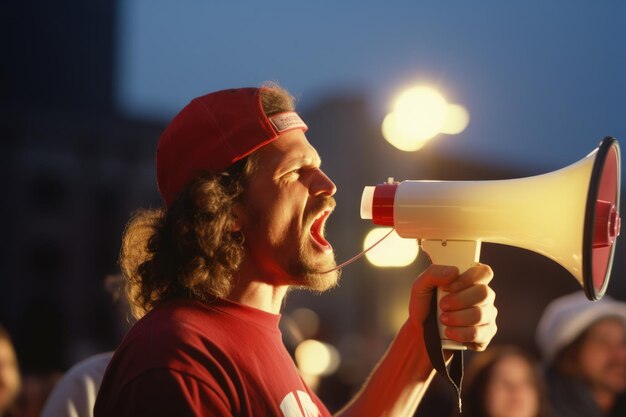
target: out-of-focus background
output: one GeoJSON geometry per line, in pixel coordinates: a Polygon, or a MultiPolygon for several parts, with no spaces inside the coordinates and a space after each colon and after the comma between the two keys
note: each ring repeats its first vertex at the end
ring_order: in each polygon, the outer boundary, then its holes
{"type": "MultiPolygon", "coordinates": [[[[508,179],[551,172],[581,159],[607,134],[626,140],[626,3],[620,1],[482,2],[401,1],[235,2],[144,0],[57,1],[13,2],[6,5],[3,57],[0,168],[4,185],[0,207],[4,237],[0,241],[0,320],[13,336],[23,373],[32,375],[60,372],[91,354],[114,349],[128,327],[123,310],[105,288],[106,277],[118,274],[117,258],[121,233],[133,209],[161,205],[155,182],[154,151],[160,132],[177,111],[195,96],[228,87],[257,86],[268,80],[278,81],[298,98],[298,109],[310,128],[307,135],[322,156],[324,169],[338,186],[337,206],[326,231],[340,262],[361,251],[372,224],[358,217],[362,188],[388,179],[508,179]],[[391,144],[389,113],[400,113],[398,97],[420,100],[426,112],[438,106],[461,115],[456,127],[437,127],[429,133],[416,133],[409,153],[391,144]]],[[[410,285],[429,260],[410,248],[406,267],[378,267],[364,259],[344,269],[340,287],[324,295],[290,293],[283,311],[283,332],[288,347],[300,356],[299,363],[331,410],[341,406],[364,380],[404,318],[410,285]]],[[[578,283],[557,263],[526,250],[484,243],[481,259],[495,270],[499,332],[493,343],[513,343],[535,352],[534,331],[542,310],[552,298],[579,289],[578,283]]],[[[626,300],[626,248],[619,241],[608,295],[626,300]]],[[[447,395],[433,387],[424,408],[447,395]]],[[[426,114],[427,120],[445,116],[426,114]]]]}

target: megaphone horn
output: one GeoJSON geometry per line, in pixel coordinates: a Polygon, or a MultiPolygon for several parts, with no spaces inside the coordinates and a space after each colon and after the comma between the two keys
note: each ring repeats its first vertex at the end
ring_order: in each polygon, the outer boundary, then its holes
{"type": "Polygon", "coordinates": [[[590,300],[598,300],[603,296],[608,285],[615,248],[615,240],[619,234],[621,222],[619,214],[620,186],[620,151],[618,141],[611,137],[605,137],[598,147],[578,162],[556,171],[541,175],[518,179],[483,181],[392,181],[374,186],[365,187],[361,203],[361,217],[378,225],[393,226],[400,237],[418,239],[434,263],[455,265],[462,272],[479,260],[481,241],[520,247],[539,253],[557,262],[570,272],[581,285],[590,300]]]}

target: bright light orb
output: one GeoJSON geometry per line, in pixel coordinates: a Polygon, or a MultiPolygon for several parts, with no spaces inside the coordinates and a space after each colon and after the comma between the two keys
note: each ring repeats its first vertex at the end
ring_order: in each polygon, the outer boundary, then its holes
{"type": "Polygon", "coordinates": [[[399,95],[392,110],[396,115],[400,129],[418,139],[426,140],[436,135],[445,122],[447,109],[447,103],[445,99],[439,92],[432,88],[423,86],[417,86],[409,89],[399,95]]]}
{"type": "MultiPolygon", "coordinates": [[[[371,264],[380,267],[401,267],[406,266],[414,262],[418,255],[419,249],[416,239],[402,239],[394,230],[391,235],[381,242],[375,247],[366,253],[366,257],[371,264]]],[[[365,237],[363,245],[364,249],[366,249],[379,240],[390,231],[390,228],[373,228],[365,237]]]]}
{"type": "Polygon", "coordinates": [[[405,151],[414,151],[420,149],[425,142],[438,134],[446,121],[448,105],[445,99],[439,92],[432,88],[424,86],[417,86],[409,89],[399,95],[393,106],[392,112],[388,114],[383,123],[383,136],[394,146],[405,151]]]}
{"type": "Polygon", "coordinates": [[[302,342],[297,346],[294,354],[297,365],[300,371],[305,374],[315,376],[325,376],[334,373],[337,369],[340,363],[340,356],[338,351],[333,346],[313,339],[309,339],[302,342]]]}
{"type": "Polygon", "coordinates": [[[388,113],[383,121],[382,130],[383,137],[391,144],[395,147],[403,151],[408,152],[416,151],[422,148],[428,139],[423,139],[417,138],[410,132],[400,126],[395,113],[388,113]]]}
{"type": "Polygon", "coordinates": [[[469,123],[470,118],[469,113],[466,108],[460,105],[456,104],[448,104],[447,109],[446,119],[441,129],[441,133],[448,134],[458,134],[465,130],[469,123]]]}

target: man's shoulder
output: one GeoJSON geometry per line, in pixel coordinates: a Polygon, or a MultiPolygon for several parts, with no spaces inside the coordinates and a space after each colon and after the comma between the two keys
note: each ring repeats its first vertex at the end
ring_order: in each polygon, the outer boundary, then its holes
{"type": "Polygon", "coordinates": [[[129,331],[117,350],[111,362],[110,372],[121,375],[127,381],[147,372],[158,370],[185,374],[200,379],[210,378],[209,372],[217,367],[223,367],[235,361],[230,357],[231,343],[225,323],[219,313],[207,308],[203,304],[189,300],[173,300],[157,307],[137,322],[129,331]]]}
{"type": "Polygon", "coordinates": [[[134,325],[129,331],[122,343],[117,349],[110,368],[130,379],[143,373],[157,369],[178,372],[201,379],[221,378],[228,375],[239,375],[241,367],[255,367],[257,362],[274,358],[284,358],[282,341],[277,321],[279,316],[267,313],[225,300],[216,300],[215,304],[183,299],[177,299],[165,302],[156,307],[134,325]]]}
{"type": "Polygon", "coordinates": [[[206,349],[208,344],[218,343],[223,337],[227,336],[228,318],[223,316],[219,311],[210,306],[196,301],[183,299],[169,300],[156,307],[133,326],[129,331],[120,348],[135,347],[135,349],[154,348],[158,346],[158,352],[168,352],[168,346],[179,350],[191,346],[196,346],[206,349]]]}

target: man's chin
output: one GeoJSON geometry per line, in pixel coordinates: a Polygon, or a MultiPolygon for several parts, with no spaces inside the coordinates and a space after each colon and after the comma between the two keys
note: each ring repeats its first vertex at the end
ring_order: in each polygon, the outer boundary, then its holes
{"type": "Polygon", "coordinates": [[[295,281],[293,286],[303,289],[308,289],[317,292],[324,292],[337,286],[341,274],[341,270],[332,270],[336,265],[334,260],[331,262],[327,262],[322,265],[314,267],[304,267],[298,275],[297,273],[298,278],[295,281]]]}
{"type": "Polygon", "coordinates": [[[335,271],[323,273],[313,273],[307,274],[304,278],[303,282],[303,286],[313,291],[318,292],[323,292],[333,288],[337,286],[340,276],[340,270],[335,270],[335,271]]]}
{"type": "Polygon", "coordinates": [[[340,275],[340,270],[333,270],[336,266],[334,252],[322,253],[308,249],[302,249],[297,264],[292,265],[293,276],[296,277],[293,286],[318,292],[322,292],[328,290],[337,286],[340,275]]]}

